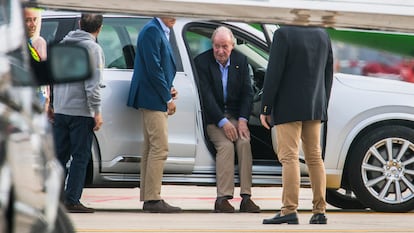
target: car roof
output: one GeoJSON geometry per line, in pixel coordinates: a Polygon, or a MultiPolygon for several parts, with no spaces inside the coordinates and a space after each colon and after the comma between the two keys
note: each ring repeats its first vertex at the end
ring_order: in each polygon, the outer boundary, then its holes
{"type": "MultiPolygon", "coordinates": [[[[81,16],[81,12],[71,11],[60,11],[44,10],[46,11],[42,11],[42,18],[78,18],[81,16]]],[[[265,41],[265,35],[255,28],[246,23],[239,22],[220,22],[225,24],[229,25],[233,27],[239,28],[251,34],[256,36],[260,39],[264,41],[265,41]]],[[[213,22],[213,21],[205,19],[199,18],[182,18],[178,17],[177,20],[181,24],[186,24],[190,22],[201,22],[199,23],[213,22]]],[[[105,18],[106,17],[120,17],[131,18],[129,17],[136,18],[153,18],[150,16],[141,16],[126,14],[103,14],[105,18]]],[[[214,21],[219,22],[221,21],[214,21]]]]}

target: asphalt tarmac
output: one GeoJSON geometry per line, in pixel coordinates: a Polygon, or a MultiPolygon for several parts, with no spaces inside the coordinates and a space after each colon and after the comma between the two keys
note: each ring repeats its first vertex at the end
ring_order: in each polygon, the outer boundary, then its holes
{"type": "Polygon", "coordinates": [[[414,212],[406,213],[380,213],[369,210],[344,210],[328,205],[327,211],[328,225],[312,225],[308,223],[311,216],[312,197],[311,190],[307,188],[301,188],[298,213],[299,219],[299,225],[266,225],[262,224],[263,219],[274,217],[281,205],[281,188],[269,187],[255,187],[252,191],[252,198],[262,209],[261,213],[237,213],[241,201],[236,187],[234,198],[231,202],[236,209],[236,213],[227,214],[219,213],[213,213],[214,204],[216,192],[215,187],[177,186],[163,186],[161,194],[165,201],[172,205],[182,207],[183,213],[168,214],[146,213],[142,212],[142,204],[139,200],[139,188],[128,189],[122,188],[117,189],[97,188],[91,188],[85,189],[81,200],[84,205],[97,209],[95,213],[89,214],[69,214],[78,233],[98,232],[103,233],[128,233],[149,232],[154,233],[187,232],[205,232],[226,233],[247,232],[251,233],[272,232],[342,232],[346,233],[365,232],[414,232],[414,212]]]}

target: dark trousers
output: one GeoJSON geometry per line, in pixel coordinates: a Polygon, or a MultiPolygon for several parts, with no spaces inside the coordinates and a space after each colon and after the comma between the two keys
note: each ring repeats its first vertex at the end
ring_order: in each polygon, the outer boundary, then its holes
{"type": "Polygon", "coordinates": [[[54,132],[55,148],[58,159],[64,168],[65,168],[67,181],[66,182],[64,202],[66,204],[79,204],[83,189],[86,175],[87,166],[91,157],[91,151],[93,136],[94,119],[92,117],[74,116],[59,114],[55,114],[53,130],[54,132]],[[67,166],[68,160],[72,157],[69,168],[67,166]]]}

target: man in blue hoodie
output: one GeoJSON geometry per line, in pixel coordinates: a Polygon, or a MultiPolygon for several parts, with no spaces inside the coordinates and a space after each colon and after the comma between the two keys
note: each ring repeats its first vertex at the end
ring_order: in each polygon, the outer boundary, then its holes
{"type": "Polygon", "coordinates": [[[102,28],[103,16],[95,14],[82,14],[80,21],[80,29],[68,33],[61,42],[64,44],[75,44],[87,48],[91,54],[96,68],[93,76],[86,81],[55,85],[53,91],[54,124],[53,124],[56,152],[59,160],[65,168],[71,157],[70,166],[67,171],[67,180],[65,191],[64,203],[68,211],[72,213],[93,213],[94,209],[86,207],[80,203],[83,188],[86,175],[87,166],[91,157],[91,152],[93,136],[93,131],[99,130],[103,122],[101,111],[100,82],[102,79],[102,73],[105,62],[103,50],[97,42],[97,38],[102,28]]]}

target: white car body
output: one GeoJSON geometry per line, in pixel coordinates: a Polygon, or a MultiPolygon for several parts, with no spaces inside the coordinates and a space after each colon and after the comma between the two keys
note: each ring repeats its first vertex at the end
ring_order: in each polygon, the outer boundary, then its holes
{"type": "MultiPolygon", "coordinates": [[[[324,141],[324,158],[327,175],[327,188],[336,205],[342,208],[362,208],[369,207],[375,210],[400,212],[414,209],[414,139],[404,135],[414,135],[414,84],[405,82],[336,73],[334,78],[333,87],[329,108],[327,130],[323,129],[324,141]],[[368,134],[371,141],[381,141],[381,134],[390,139],[391,144],[404,149],[406,154],[403,156],[392,150],[384,150],[396,155],[384,156],[380,166],[372,157],[368,148],[365,153],[354,154],[350,151],[366,149],[359,146],[367,144],[364,139],[368,134]],[[388,137],[389,127],[397,127],[403,134],[393,133],[388,137]],[[359,182],[354,182],[352,178],[356,170],[360,173],[359,182]],[[344,189],[347,193],[332,196],[332,191],[344,189]],[[398,164],[389,167],[384,165],[399,159],[398,164]],[[374,170],[382,170],[381,176],[371,170],[375,166],[374,170]],[[358,165],[358,159],[364,159],[365,163],[358,165]],[[354,192],[357,197],[349,195],[349,191],[354,192]],[[370,135],[379,129],[380,133],[370,135]],[[381,180],[389,181],[384,183],[377,183],[381,180]]],[[[88,172],[87,185],[98,187],[106,186],[117,187],[135,187],[139,185],[139,175],[143,138],[140,112],[135,109],[126,107],[126,103],[133,70],[125,65],[128,55],[121,51],[124,46],[135,46],[138,32],[149,18],[120,15],[105,15],[104,26],[98,40],[104,50],[107,62],[102,84],[102,94],[104,125],[96,134],[93,150],[92,160],[88,172]]],[[[175,50],[178,70],[173,84],[179,92],[177,103],[177,112],[168,119],[169,145],[169,154],[165,165],[163,182],[172,184],[215,185],[215,166],[214,153],[204,131],[202,111],[199,98],[196,74],[192,59],[195,55],[208,48],[209,34],[220,22],[178,18],[174,28],[172,45],[175,50]],[[205,38],[199,35],[206,33],[205,38]]],[[[255,91],[257,97],[249,123],[251,130],[257,130],[258,136],[252,140],[254,161],[253,170],[253,185],[281,185],[281,167],[271,147],[270,132],[263,129],[257,119],[257,104],[260,104],[260,84],[255,91]]],[[[270,42],[265,41],[270,36],[246,24],[238,23],[224,23],[231,28],[238,39],[235,48],[245,54],[254,71],[253,81],[264,74],[267,63],[267,55],[270,42]]],[[[51,43],[62,38],[66,32],[75,28],[79,13],[44,12],[43,17],[42,35],[51,43]]],[[[302,186],[310,186],[304,163],[302,169],[302,186]]],[[[267,25],[265,32],[272,32],[278,28],[273,25],[267,25]]],[[[381,144],[371,146],[381,148],[381,144]]]]}

